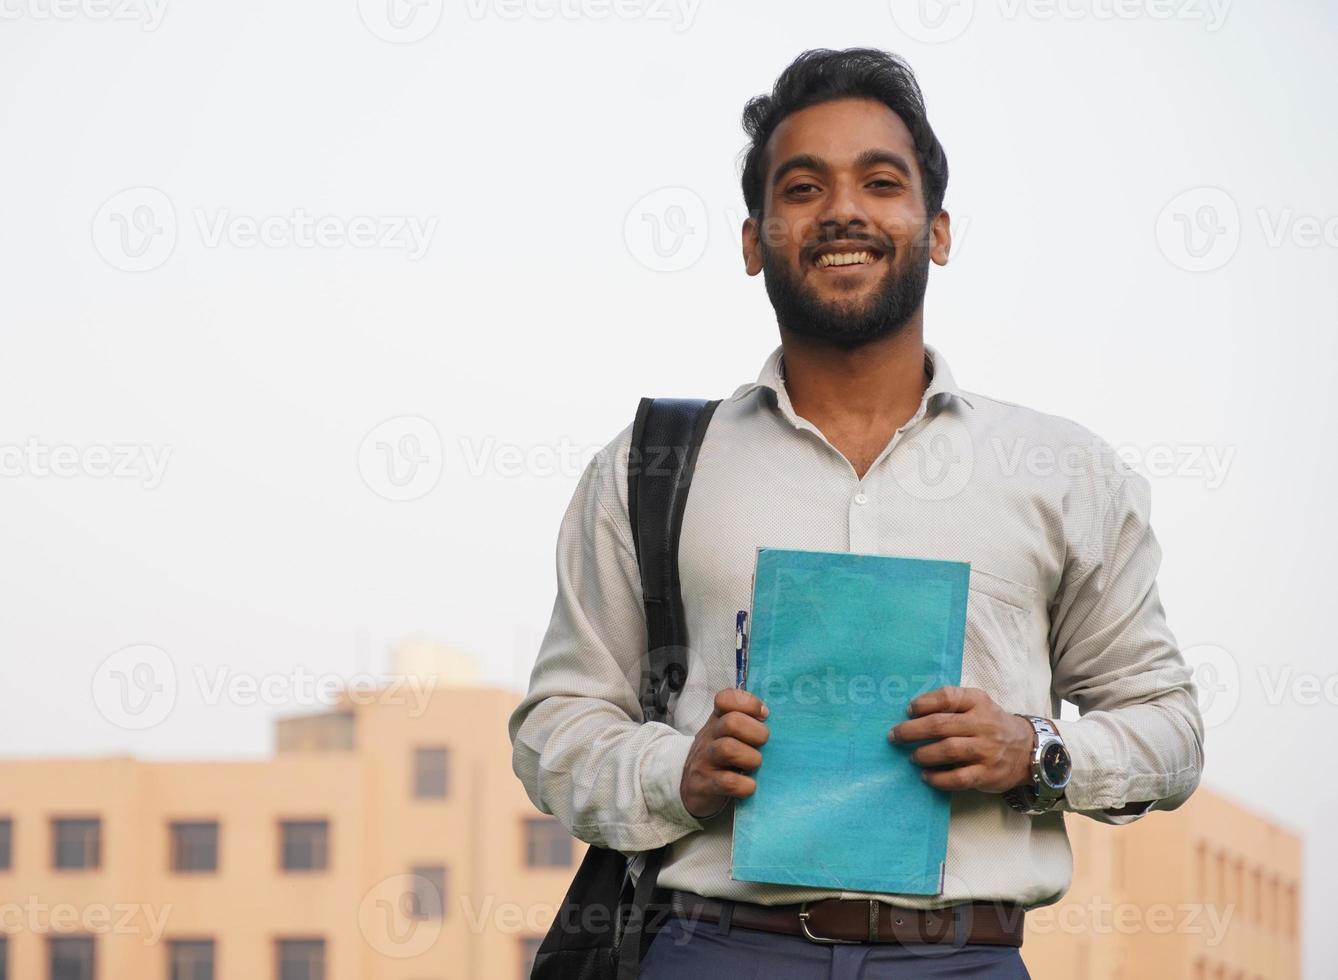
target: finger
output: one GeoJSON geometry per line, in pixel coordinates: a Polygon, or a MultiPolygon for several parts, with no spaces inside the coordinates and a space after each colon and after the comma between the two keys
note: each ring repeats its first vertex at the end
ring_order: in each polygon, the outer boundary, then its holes
{"type": "Polygon", "coordinates": [[[923,780],[938,789],[953,791],[979,788],[986,778],[987,768],[982,765],[970,765],[946,770],[922,770],[921,775],[923,780]]]}
{"type": "Polygon", "coordinates": [[[714,700],[714,712],[718,715],[722,715],[732,712],[740,712],[763,720],[769,714],[769,710],[757,696],[744,690],[736,688],[726,688],[716,693],[714,700]]]}
{"type": "Polygon", "coordinates": [[[765,724],[755,718],[740,712],[731,712],[717,719],[716,728],[717,737],[728,736],[752,746],[761,746],[769,739],[769,730],[765,724]]]}
{"type": "Polygon", "coordinates": [[[716,770],[711,775],[710,780],[713,791],[716,795],[728,796],[736,798],[742,798],[752,795],[756,789],[756,781],[752,777],[728,770],[716,770]]]}
{"type": "Polygon", "coordinates": [[[922,766],[956,765],[966,763],[981,762],[983,758],[979,742],[973,738],[957,736],[942,739],[916,749],[911,754],[912,760],[922,766]]]}
{"type": "Polygon", "coordinates": [[[712,742],[708,750],[708,760],[718,769],[741,769],[749,771],[755,770],[761,765],[762,759],[761,753],[751,746],[737,739],[730,737],[723,737],[712,742]]]}
{"type": "Polygon", "coordinates": [[[889,739],[894,742],[911,742],[959,736],[972,736],[977,734],[978,722],[974,717],[959,713],[940,713],[926,715],[899,723],[890,730],[889,739]]]}
{"type": "Polygon", "coordinates": [[[917,696],[908,705],[907,714],[913,717],[930,713],[949,712],[964,712],[974,706],[983,692],[976,688],[967,688],[956,686],[945,686],[917,696]]]}

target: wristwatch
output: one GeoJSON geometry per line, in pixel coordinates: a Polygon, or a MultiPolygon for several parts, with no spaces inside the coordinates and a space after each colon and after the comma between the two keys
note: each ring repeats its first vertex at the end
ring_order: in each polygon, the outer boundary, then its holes
{"type": "Polygon", "coordinates": [[[1062,738],[1050,720],[1032,715],[1020,715],[1032,725],[1034,732],[1030,780],[1003,793],[1003,798],[1012,808],[1029,815],[1048,813],[1063,796],[1071,774],[1071,760],[1062,738]]]}

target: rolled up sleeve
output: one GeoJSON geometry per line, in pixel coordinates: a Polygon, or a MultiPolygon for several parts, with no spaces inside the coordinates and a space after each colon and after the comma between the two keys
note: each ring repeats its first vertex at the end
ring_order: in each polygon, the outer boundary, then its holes
{"type": "Polygon", "coordinates": [[[509,718],[509,731],[513,747],[513,768],[537,808],[553,815],[579,840],[628,853],[653,849],[703,828],[681,803],[680,780],[692,737],[660,722],[643,723],[638,691],[647,636],[640,583],[625,502],[625,467],[619,472],[618,461],[625,458],[630,429],[594,457],[585,469],[561,523],[557,548],[557,594],[551,618],[531,676],[528,693],[509,718]]]}
{"type": "Polygon", "coordinates": [[[1062,583],[1052,610],[1051,640],[1054,694],[1078,706],[1080,718],[1055,722],[1073,761],[1072,775],[1061,807],[1106,823],[1127,824],[1154,809],[1173,809],[1185,801],[1197,786],[1203,766],[1203,727],[1191,673],[1167,624],[1155,582],[1161,553],[1150,523],[1150,491],[1146,478],[1122,467],[1102,495],[1104,504],[1087,523],[1066,563],[1062,583]],[[1139,812],[1115,816],[1105,811],[1140,803],[1150,803],[1139,812]]]}

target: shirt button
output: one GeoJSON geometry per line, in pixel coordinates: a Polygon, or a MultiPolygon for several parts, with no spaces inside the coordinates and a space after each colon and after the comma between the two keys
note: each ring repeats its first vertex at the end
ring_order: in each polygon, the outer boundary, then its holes
{"type": "Polygon", "coordinates": [[[858,505],[863,505],[867,503],[868,499],[867,494],[860,492],[854,496],[854,502],[858,505]]]}

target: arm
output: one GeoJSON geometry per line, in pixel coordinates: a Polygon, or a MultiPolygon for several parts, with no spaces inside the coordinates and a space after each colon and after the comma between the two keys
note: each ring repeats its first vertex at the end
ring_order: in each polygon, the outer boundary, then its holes
{"type": "Polygon", "coordinates": [[[1079,707],[1079,720],[1054,720],[1073,761],[1072,777],[1059,806],[1114,825],[1131,822],[1153,809],[1173,809],[1185,801],[1197,786],[1203,764],[1203,728],[1191,675],[1167,625],[1155,582],[1161,553],[1150,525],[1150,492],[1145,478],[1121,468],[1112,478],[1096,516],[1073,542],[1051,613],[1052,685],[1054,693],[1079,707]]]}
{"type": "Polygon", "coordinates": [[[561,524],[557,548],[557,598],[531,677],[529,692],[510,717],[509,731],[513,746],[513,768],[539,810],[553,814],[577,839],[626,852],[650,850],[703,827],[685,808],[680,793],[684,764],[694,738],[658,721],[643,725],[638,695],[646,637],[640,581],[625,505],[625,464],[630,429],[592,459],[581,478],[561,524]]]}

